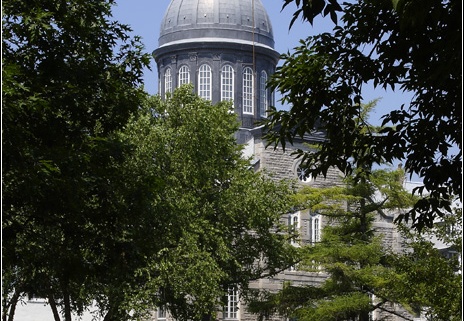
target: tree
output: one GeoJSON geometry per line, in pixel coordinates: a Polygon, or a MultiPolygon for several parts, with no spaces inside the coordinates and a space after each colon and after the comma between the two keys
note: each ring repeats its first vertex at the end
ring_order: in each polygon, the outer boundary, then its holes
{"type": "Polygon", "coordinates": [[[250,169],[250,160],[242,158],[241,148],[236,143],[234,134],[238,128],[236,116],[230,112],[230,105],[223,103],[214,105],[192,94],[192,86],[182,86],[164,101],[158,97],[152,98],[148,111],[133,121],[124,133],[124,137],[133,142],[136,149],[130,168],[157,182],[153,197],[153,213],[157,218],[157,250],[137,272],[145,277],[136,290],[142,301],[151,302],[153,306],[164,307],[178,320],[208,320],[214,316],[222,304],[221,300],[229,288],[236,288],[245,296],[251,280],[274,275],[295,262],[295,249],[288,243],[288,237],[278,224],[281,215],[289,211],[291,191],[286,183],[278,183],[250,169]]]}
{"type": "MultiPolygon", "coordinates": [[[[327,221],[318,244],[304,246],[298,270],[321,273],[327,277],[321,284],[302,286],[287,283],[280,292],[269,294],[251,305],[252,311],[259,313],[263,316],[278,313],[287,317],[305,321],[314,320],[371,320],[373,313],[379,313],[379,318],[395,316],[409,320],[413,319],[394,307],[392,303],[399,304],[412,313],[416,307],[427,308],[429,313],[439,320],[457,320],[460,316],[460,276],[455,274],[452,263],[442,256],[431,244],[426,245],[412,238],[408,238],[408,246],[404,252],[393,252],[373,223],[375,217],[390,215],[414,202],[413,198],[401,185],[404,172],[400,170],[393,171],[377,170],[372,172],[369,181],[359,182],[349,179],[346,187],[334,187],[322,189],[306,188],[297,194],[297,203],[303,208],[308,208],[325,216],[327,221]]],[[[403,232],[409,232],[406,227],[403,232]]]]}
{"type": "Polygon", "coordinates": [[[325,175],[329,167],[336,167],[349,176],[357,167],[373,168],[377,165],[397,161],[403,162],[406,172],[411,175],[416,174],[423,179],[423,185],[413,191],[422,196],[411,210],[398,219],[412,220],[413,226],[419,230],[425,226],[432,226],[434,218],[451,212],[451,203],[455,195],[461,195],[462,183],[462,125],[461,22],[462,2],[458,0],[417,2],[408,0],[392,1],[362,1],[339,3],[335,0],[300,1],[284,0],[284,7],[295,2],[297,9],[289,26],[299,17],[313,24],[317,15],[328,16],[336,23],[340,14],[341,24],[334,27],[333,32],[307,37],[294,52],[281,55],[285,62],[277,71],[271,81],[271,87],[282,92],[283,100],[291,105],[290,111],[273,111],[267,123],[270,128],[279,128],[269,132],[268,138],[271,144],[291,142],[293,138],[316,129],[325,131],[327,140],[316,153],[297,152],[314,176],[325,175]],[[363,95],[365,88],[371,86],[413,93],[413,98],[400,106],[392,106],[393,110],[384,114],[381,133],[369,131],[369,124],[356,124],[355,120],[362,110],[363,95]]]}
{"type": "Polygon", "coordinates": [[[455,207],[453,216],[446,216],[434,224],[433,228],[426,228],[420,234],[410,230],[406,227],[401,227],[402,233],[408,243],[408,250],[394,258],[394,265],[396,270],[401,276],[391,286],[395,291],[407,299],[408,306],[414,311],[424,316],[429,320],[462,320],[462,266],[461,262],[462,254],[462,209],[455,207]],[[432,240],[440,241],[445,248],[438,249],[432,240]]]}
{"type": "Polygon", "coordinates": [[[100,288],[119,282],[108,278],[104,266],[112,262],[123,270],[120,258],[125,252],[121,246],[123,235],[121,228],[128,220],[124,200],[129,192],[123,188],[123,177],[117,176],[130,147],[120,143],[116,136],[146,96],[141,87],[142,68],[148,65],[149,59],[138,39],[131,39],[126,35],[130,30],[127,26],[110,21],[112,1],[32,1],[11,0],[3,2],[2,73],[2,214],[2,270],[4,278],[3,320],[14,318],[14,307],[22,294],[31,293],[48,298],[57,321],[62,308],[65,320],[71,320],[71,312],[81,313],[99,293],[105,292],[100,288]]]}
{"type": "MultiPolygon", "coordinates": [[[[289,200],[290,188],[284,183],[277,183],[250,169],[249,161],[241,158],[242,153],[234,138],[239,123],[226,104],[214,106],[192,94],[192,87],[177,90],[166,102],[157,97],[142,98],[125,123],[106,134],[92,137],[87,130],[81,139],[87,143],[85,153],[76,148],[68,153],[82,162],[69,162],[66,174],[61,164],[46,162],[48,171],[31,182],[39,190],[33,203],[18,199],[16,208],[11,206],[2,231],[13,234],[4,243],[4,280],[9,284],[4,289],[4,307],[7,312],[3,317],[12,319],[17,296],[29,292],[48,298],[56,321],[63,315],[65,320],[71,320],[71,313],[81,314],[94,303],[98,309],[96,316],[106,320],[138,320],[157,307],[164,307],[178,319],[205,320],[213,316],[221,304],[221,299],[231,286],[246,294],[249,281],[276,274],[295,262],[295,252],[277,223],[281,215],[290,209],[289,200]],[[39,206],[51,197],[62,206],[55,208],[49,203],[39,206]],[[74,192],[60,194],[57,189],[64,187],[74,192]],[[41,196],[46,186],[55,192],[41,196]]],[[[9,182],[19,177],[11,174],[9,182]]]]}

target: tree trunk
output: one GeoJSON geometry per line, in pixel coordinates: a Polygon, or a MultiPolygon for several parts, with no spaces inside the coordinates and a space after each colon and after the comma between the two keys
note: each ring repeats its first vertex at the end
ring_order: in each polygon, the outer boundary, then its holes
{"type": "Polygon", "coordinates": [[[111,307],[107,312],[103,320],[104,321],[112,321],[113,315],[111,307]]]}
{"type": "Polygon", "coordinates": [[[201,321],[211,321],[212,319],[212,318],[211,314],[203,314],[202,319],[201,321]]]}
{"type": "Polygon", "coordinates": [[[53,295],[52,291],[49,291],[48,298],[49,302],[54,318],[55,321],[60,321],[60,317],[55,300],[53,296],[53,295]]]}
{"type": "Polygon", "coordinates": [[[20,296],[20,291],[16,289],[10,301],[9,308],[4,311],[3,320],[6,321],[13,321],[16,307],[20,296]],[[8,319],[7,317],[8,315],[8,319]]]}
{"type": "Polygon", "coordinates": [[[70,296],[68,290],[69,289],[65,289],[63,293],[64,307],[64,320],[67,321],[72,321],[71,312],[70,300],[70,296]]]}
{"type": "Polygon", "coordinates": [[[359,321],[369,321],[369,312],[367,311],[362,311],[359,316],[359,321]]]}

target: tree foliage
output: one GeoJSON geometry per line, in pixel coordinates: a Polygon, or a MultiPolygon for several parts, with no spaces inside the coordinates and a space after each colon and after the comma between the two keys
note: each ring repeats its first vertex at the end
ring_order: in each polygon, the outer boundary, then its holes
{"type": "Polygon", "coordinates": [[[406,227],[401,227],[402,235],[408,240],[409,250],[394,258],[394,265],[397,272],[401,275],[391,286],[396,292],[407,298],[406,302],[410,309],[424,316],[429,320],[462,320],[462,314],[462,209],[454,208],[453,215],[446,216],[434,224],[433,228],[425,228],[421,234],[415,233],[406,227]],[[438,249],[436,243],[442,244],[438,249]]]}
{"type": "Polygon", "coordinates": [[[150,105],[150,110],[130,125],[125,133],[136,146],[136,155],[133,160],[141,170],[161,184],[155,193],[153,202],[154,214],[160,220],[157,229],[157,251],[138,272],[150,278],[138,288],[140,294],[152,299],[153,305],[165,307],[177,320],[198,320],[213,317],[222,304],[221,299],[230,287],[238,288],[243,295],[247,292],[250,281],[274,275],[292,264],[295,259],[295,250],[288,242],[278,223],[281,215],[290,209],[290,189],[286,183],[277,183],[251,170],[249,160],[243,159],[241,149],[236,143],[234,134],[238,128],[236,116],[230,113],[230,106],[224,103],[213,106],[208,102],[194,95],[189,85],[175,91],[173,95],[165,101],[155,98],[150,105]]]}
{"type": "Polygon", "coordinates": [[[455,273],[453,262],[449,261],[434,248],[432,243],[413,237],[406,227],[402,230],[409,246],[396,253],[386,241],[386,235],[382,235],[374,221],[381,217],[393,217],[393,213],[414,203],[414,198],[401,187],[401,179],[404,174],[401,170],[392,171],[379,170],[372,172],[370,181],[358,182],[349,178],[346,187],[334,187],[321,189],[305,188],[298,195],[297,202],[303,208],[308,208],[325,216],[327,224],[323,227],[320,243],[304,246],[298,269],[304,271],[318,274],[323,280],[320,284],[304,285],[288,282],[279,293],[270,293],[251,304],[251,311],[267,316],[277,313],[286,317],[301,320],[370,320],[374,312],[379,319],[398,316],[407,320],[406,310],[412,313],[424,308],[438,320],[457,320],[460,316],[460,275],[455,273]],[[403,312],[394,307],[397,303],[403,307],[403,312]]]}
{"type": "Polygon", "coordinates": [[[14,307],[19,298],[16,294],[31,293],[48,298],[57,320],[62,308],[65,320],[70,320],[72,311],[79,313],[100,293],[105,293],[109,284],[120,282],[113,272],[117,270],[120,276],[125,274],[123,241],[125,237],[121,227],[130,220],[126,212],[135,209],[123,201],[131,196],[124,186],[124,179],[119,174],[128,147],[118,141],[116,133],[122,129],[133,112],[140,106],[145,95],[141,87],[142,67],[148,66],[149,56],[143,53],[143,47],[137,38],[131,39],[126,35],[130,30],[127,26],[111,21],[111,6],[115,1],[33,1],[9,0],[2,3],[2,189],[2,270],[5,277],[3,319],[7,319],[8,307],[14,307]],[[6,298],[12,293],[12,300],[6,303],[6,298]]]}
{"type": "MultiPolygon", "coordinates": [[[[55,156],[40,165],[47,168],[29,178],[28,186],[35,194],[14,194],[12,188],[26,179],[11,168],[4,183],[9,189],[4,193],[5,218],[3,222],[4,241],[3,245],[4,319],[13,318],[14,308],[21,295],[29,292],[48,299],[56,320],[71,320],[71,314],[81,314],[96,305],[96,316],[108,320],[138,320],[157,307],[163,307],[179,320],[204,320],[212,317],[222,305],[221,299],[230,287],[237,287],[244,294],[251,280],[273,275],[295,262],[295,251],[278,225],[279,217],[290,209],[290,187],[250,170],[249,160],[241,159],[242,153],[234,138],[238,123],[227,104],[214,105],[192,94],[192,87],[178,89],[168,100],[140,95],[125,122],[111,130],[98,129],[97,135],[83,127],[82,142],[63,140],[68,148],[58,145],[49,156],[55,156]],[[14,195],[16,202],[12,205],[10,200],[14,195]]],[[[21,153],[39,147],[20,142],[15,146],[21,153]]],[[[57,118],[67,106],[57,103],[57,118]]],[[[43,127],[37,125],[46,135],[54,126],[43,127]]],[[[30,140],[40,136],[37,132],[30,131],[30,140]]],[[[67,121],[75,127],[79,119],[71,119],[67,121]]],[[[22,166],[32,172],[37,169],[22,166]]]]}
{"type": "Polygon", "coordinates": [[[128,38],[129,27],[110,20],[112,0],[31,1],[12,0],[3,2],[3,55],[2,226],[3,321],[13,320],[15,307],[27,292],[48,299],[55,320],[68,320],[93,308],[96,317],[107,321],[139,319],[156,306],[164,306],[179,319],[198,320],[216,311],[223,295],[229,286],[239,286],[245,293],[249,280],[276,273],[294,261],[294,254],[283,233],[273,233],[280,214],[288,210],[288,187],[284,184],[277,184],[249,170],[234,139],[237,121],[225,105],[214,106],[192,95],[191,88],[181,90],[165,103],[158,98],[148,98],[141,85],[142,68],[150,62],[138,38],[128,38]]]}
{"type": "Polygon", "coordinates": [[[285,62],[277,71],[271,81],[271,88],[280,90],[284,101],[292,107],[289,111],[273,111],[268,121],[269,129],[279,125],[279,130],[270,132],[268,138],[272,144],[291,142],[293,138],[317,128],[326,132],[327,140],[318,152],[312,153],[298,152],[314,176],[325,175],[329,167],[335,166],[348,176],[357,168],[372,168],[376,164],[403,162],[407,173],[423,178],[423,186],[416,188],[415,192],[422,196],[411,210],[399,219],[412,220],[417,229],[432,225],[434,218],[451,212],[451,201],[455,195],[461,195],[462,183],[462,79],[461,24],[462,2],[457,0],[420,2],[408,0],[356,1],[339,4],[336,0],[324,1],[284,0],[284,8],[292,3],[298,6],[290,25],[299,17],[312,23],[318,15],[329,15],[335,23],[340,17],[341,23],[333,28],[333,32],[316,35],[303,40],[294,52],[281,55],[285,62]],[[399,106],[391,106],[391,111],[383,114],[383,131],[371,132],[368,124],[356,124],[362,109],[363,93],[371,86],[411,93],[414,97],[399,106]]]}

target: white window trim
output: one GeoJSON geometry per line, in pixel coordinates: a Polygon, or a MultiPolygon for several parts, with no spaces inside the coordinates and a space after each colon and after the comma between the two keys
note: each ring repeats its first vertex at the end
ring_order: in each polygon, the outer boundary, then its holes
{"type": "MultiPolygon", "coordinates": [[[[293,229],[295,231],[299,234],[300,232],[301,222],[301,218],[300,211],[294,213],[288,214],[288,225],[289,229],[293,229]]],[[[299,241],[298,239],[292,239],[290,242],[293,246],[298,247],[300,246],[299,241]]]]}
{"type": "Polygon", "coordinates": [[[186,65],[184,65],[179,68],[178,77],[178,87],[180,87],[182,85],[190,83],[190,68],[186,65]]]}
{"type": "Polygon", "coordinates": [[[167,68],[165,71],[164,78],[165,82],[164,80],[165,89],[164,87],[165,98],[167,93],[171,93],[172,91],[172,72],[171,68],[167,68]]]}
{"type": "Polygon", "coordinates": [[[243,68],[242,83],[242,96],[243,114],[247,114],[254,115],[254,74],[252,68],[248,67],[243,68]]]}
{"type": "Polygon", "coordinates": [[[310,229],[311,243],[314,244],[318,242],[320,242],[321,234],[321,215],[316,213],[310,215],[310,229]]]}
{"type": "Polygon", "coordinates": [[[239,295],[239,290],[235,287],[229,287],[227,292],[226,295],[226,305],[224,306],[223,317],[224,320],[239,320],[239,308],[240,304],[239,295]]]}
{"type": "Polygon", "coordinates": [[[199,69],[198,72],[198,95],[202,98],[211,101],[212,93],[212,72],[211,67],[207,64],[202,64],[199,69]]]}
{"type": "Polygon", "coordinates": [[[234,70],[232,66],[227,64],[228,65],[224,65],[221,69],[221,101],[233,101],[234,93],[234,70]],[[225,81],[230,82],[230,85],[229,83],[225,83],[225,81]],[[227,91],[224,87],[228,87],[227,91]],[[231,97],[227,97],[225,96],[230,96],[231,97]],[[227,93],[227,95],[224,94],[227,93]]]}
{"type": "Polygon", "coordinates": [[[269,108],[268,90],[267,85],[268,76],[265,70],[264,72],[264,69],[261,73],[260,82],[260,115],[263,117],[267,117],[267,111],[269,108]]]}

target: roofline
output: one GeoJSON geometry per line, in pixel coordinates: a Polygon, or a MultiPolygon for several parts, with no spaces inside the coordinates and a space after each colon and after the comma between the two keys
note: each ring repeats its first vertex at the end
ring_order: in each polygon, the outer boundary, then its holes
{"type": "Polygon", "coordinates": [[[204,37],[200,38],[193,38],[178,40],[170,42],[164,44],[159,46],[159,49],[162,48],[173,45],[176,45],[190,43],[194,43],[198,44],[199,42],[214,43],[226,43],[241,44],[264,48],[269,50],[276,51],[273,47],[262,44],[262,43],[245,40],[225,38],[213,37],[204,37]]]}
{"type": "Polygon", "coordinates": [[[272,47],[250,41],[242,40],[236,40],[224,38],[193,38],[191,39],[175,41],[163,45],[154,50],[152,54],[156,61],[167,54],[172,55],[180,52],[184,52],[191,50],[198,52],[205,50],[211,51],[214,50],[240,52],[254,52],[251,48],[254,44],[256,54],[267,56],[272,61],[277,64],[280,58],[280,54],[274,49],[272,47]]]}

